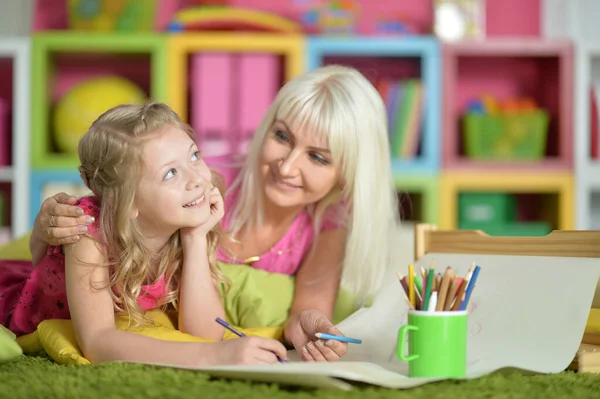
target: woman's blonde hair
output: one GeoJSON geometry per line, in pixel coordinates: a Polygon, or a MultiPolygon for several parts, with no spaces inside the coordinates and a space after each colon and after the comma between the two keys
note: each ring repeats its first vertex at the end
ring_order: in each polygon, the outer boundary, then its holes
{"type": "MultiPolygon", "coordinates": [[[[133,105],[119,105],[103,113],[91,126],[79,143],[78,151],[81,164],[79,170],[84,183],[100,201],[99,231],[103,237],[99,246],[106,254],[110,271],[110,289],[117,312],[126,310],[134,324],[138,325],[147,320],[137,301],[143,285],[154,283],[164,274],[168,288],[168,295],[164,299],[165,307],[172,306],[176,309],[179,295],[179,283],[183,254],[178,231],[172,235],[159,254],[151,253],[143,244],[143,237],[136,219],[131,217],[138,184],[141,177],[143,144],[149,137],[167,126],[172,126],[185,132],[195,142],[196,136],[190,126],[182,122],[176,113],[163,103],[151,102],[143,106],[133,105]],[[152,267],[153,262],[158,262],[158,269],[152,267]]],[[[217,268],[216,252],[222,233],[219,222],[208,234],[208,255],[211,272],[217,281],[226,281],[217,268]]],[[[212,170],[212,183],[223,193],[223,178],[212,170]]]]}
{"type": "Polygon", "coordinates": [[[394,184],[391,168],[386,109],[380,95],[369,81],[359,72],[353,68],[336,65],[331,65],[316,69],[293,79],[284,85],[265,115],[252,140],[247,161],[231,189],[239,189],[240,197],[232,211],[230,231],[232,235],[240,231],[243,227],[260,225],[263,219],[264,191],[261,187],[261,175],[259,169],[259,159],[264,140],[275,120],[284,120],[293,131],[305,131],[324,136],[328,141],[334,164],[340,170],[342,190],[335,188],[319,202],[309,207],[317,234],[325,211],[329,207],[345,210],[345,220],[339,220],[347,225],[348,233],[342,274],[341,287],[353,294],[362,302],[375,293],[381,285],[386,268],[394,261],[393,241],[399,224],[397,195],[394,184]]]}

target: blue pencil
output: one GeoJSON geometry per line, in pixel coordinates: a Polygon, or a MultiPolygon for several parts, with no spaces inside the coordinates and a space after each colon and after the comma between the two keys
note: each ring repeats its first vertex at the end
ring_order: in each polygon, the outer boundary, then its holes
{"type": "Polygon", "coordinates": [[[465,298],[462,302],[458,310],[462,311],[466,310],[467,305],[476,282],[479,273],[480,267],[476,266],[474,270],[471,278],[469,282],[468,281],[468,286],[466,291],[465,294],[465,298]]]}
{"type": "MultiPolygon", "coordinates": [[[[239,337],[245,337],[247,336],[243,333],[237,330],[225,321],[217,317],[216,322],[233,333],[239,337]]],[[[281,359],[277,356],[279,362],[282,363],[289,363],[286,361],[281,359]]]]}
{"type": "Polygon", "coordinates": [[[363,340],[342,336],[334,335],[323,333],[317,333],[316,332],[315,337],[322,339],[326,339],[337,340],[337,341],[350,343],[361,344],[363,340]]]}

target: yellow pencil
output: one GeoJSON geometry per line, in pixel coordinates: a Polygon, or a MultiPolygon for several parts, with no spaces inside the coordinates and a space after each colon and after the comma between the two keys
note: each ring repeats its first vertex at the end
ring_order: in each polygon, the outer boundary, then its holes
{"type": "Polygon", "coordinates": [[[415,297],[414,276],[414,267],[411,263],[409,266],[408,282],[409,290],[409,299],[410,303],[413,308],[415,307],[415,297]]]}

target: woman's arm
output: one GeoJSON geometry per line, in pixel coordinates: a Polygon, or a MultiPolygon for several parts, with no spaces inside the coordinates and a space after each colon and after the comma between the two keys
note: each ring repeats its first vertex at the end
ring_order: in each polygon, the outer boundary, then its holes
{"type": "Polygon", "coordinates": [[[336,360],[347,352],[347,344],[336,341],[327,341],[325,347],[320,346],[323,342],[314,337],[315,332],[323,332],[341,335],[331,322],[340,282],[347,235],[345,228],[321,232],[313,243],[313,247],[301,265],[296,276],[295,295],[291,308],[289,318],[284,331],[284,339],[293,345],[305,360],[336,360]]]}
{"type": "Polygon", "coordinates": [[[221,340],[225,330],[214,320],[218,317],[224,320],[225,314],[217,285],[211,274],[207,253],[207,240],[205,235],[190,235],[182,234],[183,253],[184,257],[181,280],[179,300],[179,329],[183,332],[200,337],[221,340]]]}
{"type": "Polygon", "coordinates": [[[62,245],[75,242],[80,238],[79,234],[85,233],[87,225],[94,222],[89,216],[85,216],[83,210],[75,205],[77,198],[62,192],[50,197],[44,201],[38,214],[35,219],[33,230],[30,239],[30,249],[33,264],[37,265],[46,252],[49,245],[62,245]]]}
{"type": "Polygon", "coordinates": [[[300,266],[296,275],[295,294],[290,313],[290,317],[306,309],[319,310],[331,320],[339,287],[346,241],[346,229],[341,229],[323,231],[317,237],[307,255],[300,266]]]}
{"type": "Polygon", "coordinates": [[[187,366],[215,363],[215,344],[207,343],[184,343],[163,341],[116,329],[115,324],[113,302],[108,287],[109,277],[107,267],[101,266],[106,260],[98,249],[94,240],[83,235],[79,242],[65,247],[67,296],[72,320],[79,345],[87,359],[94,363],[117,360],[139,362],[156,362],[187,366]]]}

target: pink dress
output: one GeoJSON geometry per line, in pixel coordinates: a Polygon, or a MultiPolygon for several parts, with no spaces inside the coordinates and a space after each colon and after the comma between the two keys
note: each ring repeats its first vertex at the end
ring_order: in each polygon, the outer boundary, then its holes
{"type": "MultiPolygon", "coordinates": [[[[255,255],[260,259],[251,263],[252,267],[271,272],[294,275],[300,266],[314,239],[314,231],[312,218],[308,211],[304,210],[299,213],[286,233],[267,253],[255,255]]],[[[214,157],[208,157],[204,160],[210,168],[220,173],[224,176],[227,186],[230,186],[241,170],[243,158],[232,155],[214,157]]],[[[228,193],[224,201],[225,213],[222,222],[223,228],[228,229],[230,222],[230,216],[236,201],[236,193],[228,193]]],[[[325,213],[320,232],[338,228],[344,222],[335,220],[335,209],[325,213]]],[[[218,249],[217,260],[227,263],[243,264],[245,259],[233,259],[224,251],[218,249]]]]}
{"type": "MultiPolygon", "coordinates": [[[[34,331],[39,323],[47,319],[69,319],[70,315],[67,300],[65,278],[65,257],[60,246],[50,246],[37,267],[33,268],[31,261],[0,260],[0,323],[18,335],[28,334],[34,331]]],[[[163,277],[153,285],[144,286],[138,302],[144,311],[160,307],[160,300],[166,292],[166,285],[163,277]]],[[[97,199],[93,197],[81,198],[78,203],[86,215],[93,216],[98,222],[100,213],[100,208],[97,199]]],[[[98,223],[88,226],[89,234],[99,238],[98,223]]]]}

